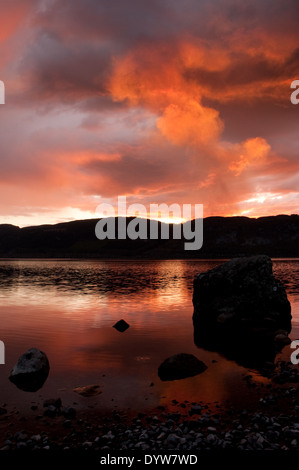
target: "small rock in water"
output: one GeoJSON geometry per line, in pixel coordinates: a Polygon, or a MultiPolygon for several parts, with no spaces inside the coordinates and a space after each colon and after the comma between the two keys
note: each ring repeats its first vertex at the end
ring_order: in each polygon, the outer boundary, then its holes
{"type": "Polygon", "coordinates": [[[65,418],[70,419],[71,419],[75,418],[76,414],[76,409],[72,407],[68,406],[62,408],[62,414],[65,418]]]}
{"type": "Polygon", "coordinates": [[[92,385],[91,385],[79,387],[74,388],[73,391],[84,397],[89,397],[97,395],[102,393],[102,391],[100,389],[100,385],[96,384],[92,385]]]}
{"type": "Polygon", "coordinates": [[[168,358],[159,366],[158,371],[158,375],[162,381],[171,380],[182,379],[194,376],[203,372],[207,369],[207,366],[201,361],[191,354],[181,353],[168,358]]]}
{"type": "Polygon", "coordinates": [[[17,386],[20,390],[34,392],[38,390],[42,387],[48,376],[50,368],[48,359],[45,353],[35,348],[31,348],[21,356],[20,356],[9,377],[9,380],[17,386]]]}
{"type": "Polygon", "coordinates": [[[56,408],[60,408],[62,404],[61,399],[59,398],[48,398],[50,399],[46,399],[43,403],[43,407],[55,406],[54,407],[56,408]]]}
{"type": "Polygon", "coordinates": [[[53,417],[55,417],[57,414],[58,410],[55,406],[51,405],[50,405],[45,409],[44,414],[44,416],[53,417]]]}
{"type": "Polygon", "coordinates": [[[129,327],[130,325],[124,320],[122,319],[120,320],[112,326],[120,332],[122,332],[126,331],[129,327]]]}
{"type": "Polygon", "coordinates": [[[192,415],[197,414],[201,414],[202,408],[200,405],[195,405],[191,407],[189,414],[192,415]]]}

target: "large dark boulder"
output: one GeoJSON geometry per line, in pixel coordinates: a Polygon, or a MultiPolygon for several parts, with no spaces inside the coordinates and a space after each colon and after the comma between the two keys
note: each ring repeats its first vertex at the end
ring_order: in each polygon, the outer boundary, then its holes
{"type": "Polygon", "coordinates": [[[158,375],[162,381],[174,380],[181,379],[194,376],[199,374],[203,372],[207,369],[206,365],[192,354],[181,353],[172,356],[168,358],[159,366],[158,371],[158,375]]]}
{"type": "Polygon", "coordinates": [[[20,390],[34,392],[38,390],[42,387],[48,376],[50,367],[48,359],[45,353],[36,348],[32,348],[20,356],[16,364],[13,368],[9,377],[9,380],[17,386],[20,390]]]}
{"type": "Polygon", "coordinates": [[[230,357],[242,358],[239,362],[247,362],[247,365],[255,365],[256,362],[273,361],[277,350],[288,342],[287,335],[291,329],[291,308],[283,285],[273,276],[271,259],[264,255],[233,259],[213,269],[195,276],[194,283],[193,301],[194,309],[193,319],[195,343],[199,346],[211,349],[226,351],[230,357]],[[277,336],[282,334],[286,336],[286,341],[277,341],[277,336]]]}

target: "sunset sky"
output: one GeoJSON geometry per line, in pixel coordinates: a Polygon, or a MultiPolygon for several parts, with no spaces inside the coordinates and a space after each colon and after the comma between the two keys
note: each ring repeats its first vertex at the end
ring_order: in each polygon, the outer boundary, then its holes
{"type": "Polygon", "coordinates": [[[299,193],[299,107],[290,103],[290,83],[299,77],[299,0],[159,0],[1,0],[0,5],[0,77],[6,88],[5,105],[0,105],[0,223],[11,223],[21,226],[97,217],[96,208],[102,202],[115,203],[118,195],[126,195],[129,203],[204,204],[204,215],[237,215],[256,216],[298,213],[299,193]]]}

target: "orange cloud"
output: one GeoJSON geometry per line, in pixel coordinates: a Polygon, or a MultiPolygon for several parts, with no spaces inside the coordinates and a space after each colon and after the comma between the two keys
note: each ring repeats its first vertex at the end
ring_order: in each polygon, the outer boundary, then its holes
{"type": "MultiPolygon", "coordinates": [[[[124,58],[120,58],[115,65],[114,72],[111,78],[109,88],[113,98],[119,101],[128,100],[132,106],[142,105],[148,107],[156,113],[157,117],[156,125],[158,130],[171,142],[177,145],[196,147],[202,144],[206,144],[219,139],[223,128],[223,124],[216,109],[202,105],[200,85],[188,83],[184,77],[184,70],[180,56],[171,56],[171,52],[165,47],[157,50],[149,46],[144,48],[140,47],[135,52],[124,58]]],[[[193,61],[192,56],[197,53],[194,48],[190,51],[184,43],[181,53],[187,55],[183,57],[186,62],[193,61]]],[[[204,58],[203,52],[198,50],[199,57],[204,58]]]]}
{"type": "Polygon", "coordinates": [[[161,117],[157,121],[157,127],[166,138],[171,142],[177,145],[192,146],[198,146],[202,144],[206,144],[214,141],[218,139],[223,128],[223,124],[216,110],[202,106],[199,101],[185,98],[167,106],[161,117]]]}
{"type": "MultiPolygon", "coordinates": [[[[156,129],[170,142],[174,145],[192,149],[198,160],[198,155],[204,151],[204,159],[217,160],[218,168],[213,167],[211,172],[215,175],[228,169],[238,177],[245,169],[265,162],[270,152],[270,146],[265,138],[257,137],[248,139],[243,142],[234,144],[221,141],[224,125],[218,110],[202,104],[204,96],[204,89],[199,81],[190,81],[185,75],[186,67],[201,66],[209,72],[222,71],[230,65],[229,53],[220,54],[221,50],[216,48],[211,54],[204,44],[188,44],[186,41],[178,45],[178,51],[173,53],[165,46],[160,50],[148,45],[140,46],[126,57],[122,57],[115,61],[115,67],[110,82],[109,88],[113,98],[120,101],[127,100],[131,106],[142,106],[147,107],[156,113],[156,129]],[[222,165],[227,165],[225,170],[222,165]]],[[[198,187],[204,187],[200,182],[198,187]]]]}
{"type": "Polygon", "coordinates": [[[256,165],[262,162],[264,162],[268,155],[271,148],[264,138],[257,137],[256,138],[248,139],[240,145],[240,154],[238,160],[234,161],[230,163],[229,168],[237,176],[241,174],[243,170],[252,165],[256,165]]]}

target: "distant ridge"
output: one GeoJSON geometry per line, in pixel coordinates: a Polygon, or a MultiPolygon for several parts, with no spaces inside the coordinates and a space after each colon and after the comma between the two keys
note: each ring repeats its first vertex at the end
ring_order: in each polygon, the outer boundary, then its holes
{"type": "MultiPolygon", "coordinates": [[[[203,226],[203,247],[197,251],[184,251],[184,240],[164,240],[160,238],[156,240],[98,240],[95,235],[95,225],[99,219],[80,220],[50,225],[45,225],[21,228],[8,224],[0,224],[0,258],[66,258],[165,259],[204,258],[228,258],[253,254],[266,254],[272,257],[299,257],[299,215],[279,215],[254,219],[246,217],[209,217],[204,219],[203,226]]],[[[133,219],[129,218],[126,223],[133,219]]]]}

